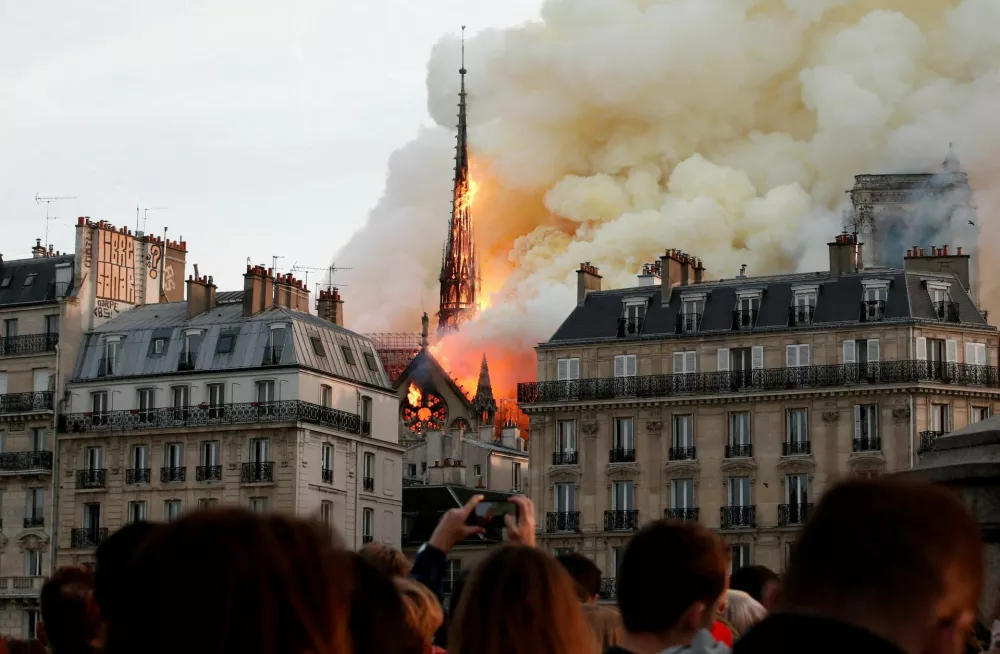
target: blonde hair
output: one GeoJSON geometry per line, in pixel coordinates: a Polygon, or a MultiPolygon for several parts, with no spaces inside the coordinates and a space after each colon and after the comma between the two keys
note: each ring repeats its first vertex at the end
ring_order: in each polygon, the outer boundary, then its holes
{"type": "Polygon", "coordinates": [[[598,653],[602,653],[619,642],[621,637],[622,623],[621,616],[617,609],[611,606],[604,606],[597,604],[583,604],[583,611],[594,637],[598,653]]]}
{"type": "Polygon", "coordinates": [[[393,580],[403,600],[405,617],[408,626],[413,634],[423,645],[425,650],[429,650],[433,643],[433,637],[444,621],[444,615],[442,607],[434,594],[423,584],[404,578],[397,577],[393,580]]]}
{"type": "Polygon", "coordinates": [[[734,632],[734,638],[744,635],[755,625],[767,616],[767,612],[764,606],[744,591],[729,589],[726,593],[726,606],[721,616],[732,625],[734,632]]]}

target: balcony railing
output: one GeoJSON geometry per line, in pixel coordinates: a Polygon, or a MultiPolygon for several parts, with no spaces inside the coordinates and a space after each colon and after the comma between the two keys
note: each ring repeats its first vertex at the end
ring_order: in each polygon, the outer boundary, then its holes
{"type": "Polygon", "coordinates": [[[50,391],[40,391],[38,392],[33,392],[6,394],[0,395],[0,413],[4,414],[25,412],[53,410],[53,393],[50,391]]]}
{"type": "Polygon", "coordinates": [[[209,481],[221,481],[222,475],[222,465],[196,466],[196,481],[200,482],[209,481]]]}
{"type": "Polygon", "coordinates": [[[76,489],[90,489],[105,488],[106,484],[106,469],[85,469],[76,471],[76,489]]]}
{"type": "Polygon", "coordinates": [[[778,507],[778,524],[782,526],[803,524],[807,519],[809,514],[813,507],[811,503],[794,503],[790,504],[780,504],[778,507]]]}
{"type": "Polygon", "coordinates": [[[892,384],[930,382],[1000,388],[1000,367],[921,360],[892,361],[838,364],[736,371],[705,372],[522,383],[518,384],[518,400],[519,404],[621,398],[648,398],[690,395],[710,395],[734,392],[759,392],[814,388],[841,387],[872,383],[892,384]]]}
{"type": "Polygon", "coordinates": [[[669,461],[695,460],[697,454],[695,446],[686,446],[682,447],[671,447],[668,452],[669,461]]]}
{"type": "Polygon", "coordinates": [[[732,326],[732,330],[740,330],[753,329],[756,325],[758,314],[758,309],[739,309],[733,311],[732,326]]]}
{"type": "Polygon", "coordinates": [[[605,531],[635,531],[638,527],[638,510],[605,510],[605,531]]]}
{"type": "Polygon", "coordinates": [[[374,492],[375,482],[374,477],[363,477],[363,490],[367,492],[374,492]]]}
{"type": "Polygon", "coordinates": [[[184,350],[180,353],[177,370],[180,371],[190,371],[195,369],[195,364],[197,352],[184,350]]]}
{"type": "Polygon", "coordinates": [[[262,365],[280,365],[283,346],[266,346],[265,348],[261,366],[262,365]]]}
{"type": "Polygon", "coordinates": [[[44,527],[44,516],[39,515],[37,516],[29,516],[24,518],[23,525],[25,529],[32,528],[40,528],[44,527]]]}
{"type": "Polygon", "coordinates": [[[782,456],[805,455],[811,455],[811,443],[808,441],[787,441],[782,444],[782,456]]]}
{"type": "Polygon", "coordinates": [[[721,516],[720,521],[721,528],[725,529],[738,528],[752,528],[756,527],[756,523],[755,506],[725,506],[720,509],[721,516]]]}
{"type": "Polygon", "coordinates": [[[684,521],[698,521],[699,517],[699,508],[669,508],[664,510],[664,517],[668,519],[684,521]]]}
{"type": "Polygon", "coordinates": [[[725,448],[725,458],[748,458],[753,456],[753,444],[728,444],[725,448]]]}
{"type": "Polygon", "coordinates": [[[151,468],[134,468],[132,469],[126,469],[126,478],[125,480],[126,484],[131,484],[150,483],[151,477],[151,468]]]}
{"type": "Polygon", "coordinates": [[[702,314],[692,313],[679,313],[676,318],[676,333],[680,334],[689,333],[694,333],[699,330],[702,317],[702,314]]]}
{"type": "Polygon", "coordinates": [[[251,462],[242,464],[242,474],[241,479],[242,483],[268,483],[273,482],[273,462],[251,462]]]}
{"type": "Polygon", "coordinates": [[[885,317],[886,302],[883,300],[869,300],[860,302],[860,322],[876,322],[883,321],[885,317]]]}
{"type": "Polygon", "coordinates": [[[59,333],[43,333],[8,337],[0,337],[0,356],[9,356],[27,354],[33,354],[54,351],[59,341],[59,333]]]}
{"type": "Polygon", "coordinates": [[[637,336],[642,332],[643,320],[642,318],[620,318],[618,321],[617,337],[621,338],[631,336],[637,336]]]}
{"type": "Polygon", "coordinates": [[[322,481],[325,483],[333,483],[333,470],[329,468],[323,468],[321,471],[322,481]]]}
{"type": "Polygon", "coordinates": [[[602,578],[600,588],[600,599],[608,601],[615,601],[617,597],[616,590],[616,578],[602,578]]]}
{"type": "Polygon", "coordinates": [[[636,460],[636,454],[634,449],[620,448],[612,448],[609,453],[609,463],[634,463],[636,460]]]}
{"type": "Polygon", "coordinates": [[[160,479],[161,483],[177,483],[186,481],[186,467],[162,467],[161,470],[160,479]]]}
{"type": "Polygon", "coordinates": [[[77,549],[92,548],[98,547],[108,536],[108,528],[73,528],[71,531],[71,548],[77,549]]]}
{"type": "Polygon", "coordinates": [[[36,597],[40,595],[40,592],[46,578],[42,576],[24,576],[22,577],[0,577],[0,596],[7,597],[36,597]]]}
{"type": "Polygon", "coordinates": [[[882,448],[880,437],[865,437],[854,439],[853,444],[853,452],[879,452],[882,448]]]}
{"type": "Polygon", "coordinates": [[[920,432],[920,439],[918,451],[918,455],[924,453],[933,449],[933,445],[936,440],[949,432],[941,431],[924,431],[920,432]]]}
{"type": "Polygon", "coordinates": [[[557,532],[580,532],[580,511],[571,511],[569,512],[550,512],[546,514],[546,531],[550,533],[557,532]]]}
{"type": "Polygon", "coordinates": [[[579,461],[579,455],[577,451],[564,451],[558,452],[553,452],[552,465],[577,465],[579,461]]]}
{"type": "Polygon", "coordinates": [[[789,326],[809,325],[813,323],[815,311],[814,305],[793,305],[789,307],[789,326]]]}
{"type": "Polygon", "coordinates": [[[331,428],[348,433],[359,434],[361,426],[360,416],[335,409],[297,400],[273,401],[219,405],[211,407],[207,405],[190,406],[184,409],[164,408],[143,411],[135,410],[110,411],[98,414],[90,413],[73,413],[60,416],[59,431],[65,433],[121,431],[183,427],[188,426],[212,426],[230,424],[249,424],[271,422],[300,421],[331,428]]]}
{"type": "Polygon", "coordinates": [[[29,451],[25,452],[12,452],[0,453],[0,472],[9,473],[44,470],[51,471],[53,464],[53,453],[50,451],[29,451]]]}
{"type": "Polygon", "coordinates": [[[939,320],[956,323],[961,322],[960,310],[957,302],[936,302],[934,305],[935,312],[939,320]]]}

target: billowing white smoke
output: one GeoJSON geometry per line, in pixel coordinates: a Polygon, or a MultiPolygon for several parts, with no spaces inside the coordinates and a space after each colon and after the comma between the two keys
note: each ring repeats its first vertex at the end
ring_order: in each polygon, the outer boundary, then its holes
{"type": "MultiPolygon", "coordinates": [[[[473,174],[483,185],[473,208],[491,307],[444,346],[444,350],[501,353],[526,348],[548,338],[575,303],[575,269],[582,260],[599,265],[606,287],[631,285],[640,266],[673,246],[702,257],[711,277],[732,276],[743,263],[751,274],[826,267],[825,243],[842,226],[840,214],[855,173],[938,170],[951,141],[976,189],[984,240],[996,236],[989,204],[995,198],[996,154],[1000,149],[1000,123],[995,117],[1000,101],[1000,2],[989,0],[547,0],[537,23],[478,35],[467,44],[473,174]]],[[[457,42],[450,37],[433,49],[428,74],[429,108],[439,127],[427,130],[393,156],[385,194],[368,223],[338,255],[337,264],[352,266],[347,313],[349,326],[362,331],[416,330],[420,312],[436,308],[440,254],[448,217],[457,84],[457,42]]],[[[953,235],[952,244],[973,247],[969,233],[953,235]]],[[[477,353],[452,362],[452,366],[478,365],[477,353]]],[[[520,369],[511,378],[532,378],[533,370],[520,369]]],[[[989,262],[983,261],[983,279],[990,280],[989,262]]],[[[984,300],[994,291],[984,284],[984,300]]]]}

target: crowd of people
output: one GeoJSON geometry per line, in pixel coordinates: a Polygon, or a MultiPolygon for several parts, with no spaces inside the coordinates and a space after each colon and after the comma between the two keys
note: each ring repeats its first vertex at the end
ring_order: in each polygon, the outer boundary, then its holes
{"type": "Polygon", "coordinates": [[[9,641],[3,646],[12,654],[50,651],[54,654],[175,654],[535,654],[777,654],[807,652],[894,654],[955,654],[997,647],[978,608],[986,569],[978,525],[957,494],[937,486],[887,479],[846,481],[827,492],[805,525],[781,577],[761,566],[742,567],[730,576],[730,554],[721,537],[695,522],[655,521],[630,538],[616,576],[616,605],[599,602],[602,573],[590,558],[578,552],[555,557],[536,547],[535,512],[529,499],[517,497],[518,514],[506,516],[506,541],[454,582],[446,603],[442,586],[450,550],[482,529],[467,520],[481,497],[446,513],[412,562],[390,547],[371,543],[358,553],[348,550],[328,528],[308,520],[229,509],[200,510],[169,524],[134,523],[118,531],[99,547],[94,571],[75,566],[59,568],[43,587],[37,641],[9,641]]]}

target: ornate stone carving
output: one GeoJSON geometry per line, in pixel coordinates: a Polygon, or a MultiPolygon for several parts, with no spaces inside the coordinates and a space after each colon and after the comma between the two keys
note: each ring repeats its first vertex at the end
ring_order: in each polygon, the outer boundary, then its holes
{"type": "Polygon", "coordinates": [[[736,461],[727,461],[722,464],[721,471],[727,475],[732,476],[750,476],[753,484],[753,477],[757,469],[756,463],[751,460],[744,460],[736,461]]]}
{"type": "Polygon", "coordinates": [[[8,543],[8,538],[4,535],[0,533],[0,553],[4,553],[6,551],[6,547],[8,543]]]}
{"type": "Polygon", "coordinates": [[[584,421],[581,425],[581,432],[585,435],[589,437],[595,436],[598,430],[598,426],[597,422],[584,421]]]}
{"type": "Polygon", "coordinates": [[[833,423],[839,421],[840,411],[824,411],[822,414],[822,418],[824,422],[829,423],[833,423]]]}
{"type": "Polygon", "coordinates": [[[551,466],[548,470],[548,478],[551,483],[578,483],[582,476],[579,466],[551,466]]]}
{"type": "Polygon", "coordinates": [[[117,466],[115,466],[110,469],[111,474],[114,475],[119,475],[121,472],[121,468],[117,466]]]}
{"type": "Polygon", "coordinates": [[[597,413],[596,409],[585,409],[583,412],[583,416],[584,420],[595,421],[597,418],[597,413]]]}
{"type": "Polygon", "coordinates": [[[647,431],[652,434],[660,434],[663,429],[663,422],[656,420],[647,421],[646,425],[647,431]]]}
{"type": "MultiPolygon", "coordinates": [[[[49,538],[42,532],[36,530],[32,530],[18,537],[17,542],[19,549],[23,552],[27,550],[45,550],[49,544],[49,538]]],[[[4,539],[4,547],[6,544],[6,539],[4,539]]]]}
{"type": "Polygon", "coordinates": [[[682,460],[680,461],[668,461],[664,466],[664,474],[667,482],[674,478],[686,478],[693,477],[697,478],[700,472],[700,467],[698,462],[694,460],[682,460]]]}
{"type": "Polygon", "coordinates": [[[782,458],[777,465],[778,469],[787,474],[812,474],[815,470],[815,464],[811,457],[796,457],[794,458],[782,458]]]}
{"type": "Polygon", "coordinates": [[[909,406],[893,408],[892,411],[892,417],[895,422],[899,423],[908,422],[910,418],[911,414],[909,406]]]}
{"type": "Polygon", "coordinates": [[[632,481],[638,488],[640,472],[638,464],[632,463],[624,464],[607,464],[605,471],[607,486],[609,489],[614,481],[632,481]]]}

